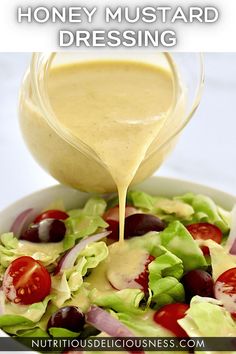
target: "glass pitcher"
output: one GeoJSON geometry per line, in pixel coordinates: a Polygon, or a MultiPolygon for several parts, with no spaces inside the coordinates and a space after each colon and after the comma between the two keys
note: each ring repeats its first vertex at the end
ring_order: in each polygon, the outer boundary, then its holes
{"type": "Polygon", "coordinates": [[[122,52],[111,51],[98,51],[78,52],[36,53],[32,56],[31,65],[27,71],[21,87],[19,111],[20,123],[24,139],[34,157],[42,167],[61,183],[83,191],[104,193],[116,191],[116,185],[110,174],[95,152],[74,136],[66,131],[58,124],[48,98],[47,85],[47,78],[51,69],[60,65],[95,60],[134,60],[162,67],[171,72],[175,88],[175,96],[171,110],[171,119],[166,122],[157,137],[150,146],[132,181],[132,185],[140,182],[154,173],[174,147],[181,131],[191,118],[200,102],[204,79],[203,60],[201,54],[191,53],[163,53],[152,51],[139,52],[130,51],[122,52]]]}

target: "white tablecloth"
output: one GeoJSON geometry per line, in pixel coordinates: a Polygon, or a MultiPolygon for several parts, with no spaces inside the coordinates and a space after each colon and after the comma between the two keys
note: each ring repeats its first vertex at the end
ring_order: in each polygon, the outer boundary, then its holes
{"type": "MultiPolygon", "coordinates": [[[[222,54],[213,53],[205,55],[206,67],[206,85],[201,104],[194,117],[184,131],[175,150],[158,172],[159,175],[178,177],[209,185],[236,194],[236,116],[235,112],[236,98],[236,54],[226,53],[222,54]]],[[[22,139],[17,119],[17,105],[19,89],[24,72],[30,60],[30,53],[0,53],[0,163],[0,210],[4,207],[23,196],[39,189],[55,184],[55,180],[51,177],[33,160],[22,139]]]]}

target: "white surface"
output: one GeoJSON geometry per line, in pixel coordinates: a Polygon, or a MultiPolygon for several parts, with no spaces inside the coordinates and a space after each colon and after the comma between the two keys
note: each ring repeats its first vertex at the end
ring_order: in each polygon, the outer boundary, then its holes
{"type": "MultiPolygon", "coordinates": [[[[236,170],[236,120],[235,116],[236,96],[236,54],[228,53],[220,54],[213,53],[205,55],[206,65],[206,86],[200,107],[192,120],[184,131],[174,152],[158,172],[159,175],[173,176],[199,182],[236,194],[235,180],[236,170]]],[[[18,93],[22,78],[30,59],[30,53],[0,53],[0,95],[1,99],[0,116],[0,210],[19,198],[38,189],[55,184],[55,180],[49,176],[35,162],[23,142],[17,120],[17,109],[18,93]]]]}

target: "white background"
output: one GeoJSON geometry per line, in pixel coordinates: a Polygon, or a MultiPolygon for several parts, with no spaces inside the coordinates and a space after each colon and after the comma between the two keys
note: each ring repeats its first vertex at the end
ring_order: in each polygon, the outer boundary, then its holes
{"type": "MultiPolygon", "coordinates": [[[[200,107],[189,124],[184,131],[174,152],[158,172],[159,175],[179,177],[206,184],[236,194],[236,113],[236,53],[222,54],[213,53],[205,55],[206,69],[206,86],[200,107]]],[[[26,53],[0,53],[0,95],[1,99],[0,114],[0,209],[21,197],[38,189],[57,183],[36,164],[23,142],[17,120],[17,108],[18,94],[22,78],[30,59],[30,54],[26,53]]]]}

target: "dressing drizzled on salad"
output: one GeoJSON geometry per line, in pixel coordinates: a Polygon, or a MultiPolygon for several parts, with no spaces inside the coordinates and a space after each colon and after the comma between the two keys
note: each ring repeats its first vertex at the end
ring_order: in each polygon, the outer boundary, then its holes
{"type": "MultiPolygon", "coordinates": [[[[21,337],[60,337],[64,338],[119,337],[236,337],[236,283],[235,228],[230,229],[231,223],[230,212],[220,207],[209,197],[190,193],[170,198],[152,196],[140,191],[129,191],[127,198],[124,240],[121,248],[118,242],[119,237],[118,230],[119,225],[117,197],[111,200],[95,197],[88,199],[84,206],[71,210],[62,210],[51,206],[37,215],[34,209],[27,209],[17,217],[10,230],[0,236],[0,272],[1,278],[0,301],[0,328],[10,335],[21,337]]],[[[234,351],[233,345],[228,350],[234,351]]]]}
{"type": "MultiPolygon", "coordinates": [[[[159,143],[158,136],[163,126],[170,117],[170,112],[175,100],[175,80],[170,70],[142,62],[122,61],[102,61],[80,62],[74,64],[59,66],[51,69],[48,81],[48,97],[56,119],[62,128],[74,137],[94,151],[102,164],[108,171],[112,177],[117,187],[119,197],[120,215],[120,242],[124,237],[125,202],[127,190],[139,167],[150,149],[158,149],[159,143]]],[[[181,123],[184,107],[183,101],[175,115],[175,121],[181,123]]],[[[92,176],[87,175],[88,179],[97,179],[98,175],[92,176]]]]}

